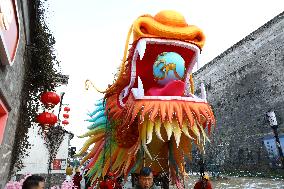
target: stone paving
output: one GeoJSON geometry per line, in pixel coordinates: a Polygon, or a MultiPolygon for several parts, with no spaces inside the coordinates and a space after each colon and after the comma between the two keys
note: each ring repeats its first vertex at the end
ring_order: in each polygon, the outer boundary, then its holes
{"type": "MultiPolygon", "coordinates": [[[[282,179],[277,179],[259,178],[239,177],[227,177],[226,179],[214,180],[211,181],[214,189],[284,189],[284,180],[282,179]]],[[[189,176],[191,177],[185,179],[186,187],[186,189],[193,189],[194,183],[198,180],[198,176],[189,176]]],[[[123,188],[126,189],[131,189],[131,183],[127,182],[124,186],[123,188]]],[[[170,187],[172,189],[176,189],[175,185],[170,187]]]]}
{"type": "MultiPolygon", "coordinates": [[[[241,177],[227,177],[227,179],[218,180],[214,181],[214,179],[212,182],[214,189],[284,189],[284,180],[278,179],[257,178],[241,177]]],[[[187,188],[193,188],[194,183],[195,183],[198,178],[196,177],[192,177],[185,182],[189,184],[187,184],[187,188]]]]}

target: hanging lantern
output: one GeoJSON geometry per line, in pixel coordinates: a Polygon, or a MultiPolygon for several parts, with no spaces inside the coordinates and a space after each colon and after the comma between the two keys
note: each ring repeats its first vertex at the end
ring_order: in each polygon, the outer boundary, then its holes
{"type": "Polygon", "coordinates": [[[66,120],[64,120],[63,119],[62,124],[66,125],[65,126],[69,124],[70,123],[66,120]]]}
{"type": "Polygon", "coordinates": [[[64,110],[64,111],[69,112],[70,110],[70,108],[69,107],[65,107],[64,110]]]}
{"type": "Polygon", "coordinates": [[[66,120],[67,119],[69,118],[69,114],[63,114],[63,116],[66,120]]]}
{"type": "Polygon", "coordinates": [[[37,122],[44,127],[44,130],[48,130],[49,128],[50,127],[56,124],[58,120],[56,115],[52,113],[46,112],[44,112],[40,114],[37,117],[37,122]]]}
{"type": "Polygon", "coordinates": [[[49,107],[53,107],[59,103],[60,101],[60,96],[54,92],[44,92],[41,96],[41,101],[45,106],[49,107]]]}

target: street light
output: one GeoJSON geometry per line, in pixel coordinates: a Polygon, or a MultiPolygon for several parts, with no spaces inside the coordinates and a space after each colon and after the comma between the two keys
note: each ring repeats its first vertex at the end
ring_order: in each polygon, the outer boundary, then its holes
{"type": "Polygon", "coordinates": [[[283,170],[284,168],[284,158],[283,153],[280,142],[277,130],[278,126],[277,119],[274,111],[270,110],[266,115],[267,115],[271,128],[273,129],[274,135],[276,142],[276,146],[278,150],[282,166],[283,170]]]}

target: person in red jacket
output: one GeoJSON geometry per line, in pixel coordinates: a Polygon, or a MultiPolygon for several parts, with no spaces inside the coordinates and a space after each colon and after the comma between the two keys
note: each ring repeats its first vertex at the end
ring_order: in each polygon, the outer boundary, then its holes
{"type": "Polygon", "coordinates": [[[209,180],[209,176],[207,175],[203,176],[202,176],[196,184],[195,183],[194,189],[213,189],[211,184],[209,180]]]}
{"type": "Polygon", "coordinates": [[[114,177],[114,174],[110,172],[105,176],[105,177],[103,181],[101,183],[100,181],[99,188],[102,189],[122,189],[121,185],[118,183],[114,177]]]}
{"type": "Polygon", "coordinates": [[[82,179],[82,174],[81,176],[80,171],[78,167],[75,172],[76,172],[74,176],[73,177],[73,183],[76,188],[77,189],[81,189],[81,184],[80,183],[82,179]]]}

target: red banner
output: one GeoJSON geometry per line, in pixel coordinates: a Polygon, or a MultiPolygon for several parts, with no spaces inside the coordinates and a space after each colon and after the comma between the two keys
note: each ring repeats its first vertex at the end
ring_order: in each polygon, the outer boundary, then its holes
{"type": "Polygon", "coordinates": [[[0,0],[0,60],[2,64],[6,65],[10,65],[13,63],[16,53],[19,41],[19,24],[17,7],[16,0],[0,0]]]}
{"type": "Polygon", "coordinates": [[[52,166],[52,170],[65,170],[67,168],[66,159],[54,159],[52,166]]]}

